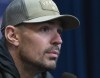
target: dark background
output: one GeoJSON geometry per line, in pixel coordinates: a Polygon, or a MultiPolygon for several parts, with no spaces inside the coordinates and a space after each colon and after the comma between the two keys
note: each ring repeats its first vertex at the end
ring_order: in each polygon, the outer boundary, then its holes
{"type": "MultiPolygon", "coordinates": [[[[54,0],[57,4],[62,15],[63,14],[70,14],[74,15],[79,18],[80,22],[80,27],[74,30],[70,30],[64,31],[62,35],[63,43],[60,57],[57,65],[57,69],[55,71],[51,71],[55,78],[60,78],[63,72],[70,72],[75,74],[79,77],[77,78],[100,78],[100,0],[54,0]]],[[[0,0],[0,17],[2,17],[2,15],[7,5],[9,4],[10,0],[0,0]]]]}

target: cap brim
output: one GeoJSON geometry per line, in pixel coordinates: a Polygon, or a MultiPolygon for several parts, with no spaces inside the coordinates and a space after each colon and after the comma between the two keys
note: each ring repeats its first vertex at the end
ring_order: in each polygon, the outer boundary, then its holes
{"type": "Polygon", "coordinates": [[[62,26],[64,29],[68,29],[77,28],[78,27],[80,23],[78,19],[79,18],[74,17],[76,16],[68,15],[52,15],[50,16],[46,16],[40,17],[26,21],[23,22],[26,23],[37,23],[44,22],[57,19],[61,21],[62,26]]]}

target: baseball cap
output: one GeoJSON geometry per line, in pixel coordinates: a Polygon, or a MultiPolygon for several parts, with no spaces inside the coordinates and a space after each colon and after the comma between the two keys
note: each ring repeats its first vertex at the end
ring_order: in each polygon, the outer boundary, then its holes
{"type": "Polygon", "coordinates": [[[37,23],[44,22],[56,19],[59,19],[61,21],[62,25],[63,28],[67,29],[74,28],[78,27],[80,23],[78,19],[79,18],[74,17],[76,16],[66,14],[62,15],[60,13],[57,6],[54,2],[53,0],[13,0],[8,6],[5,11],[2,22],[1,27],[1,31],[3,31],[7,25],[16,25],[22,23],[37,23]]]}

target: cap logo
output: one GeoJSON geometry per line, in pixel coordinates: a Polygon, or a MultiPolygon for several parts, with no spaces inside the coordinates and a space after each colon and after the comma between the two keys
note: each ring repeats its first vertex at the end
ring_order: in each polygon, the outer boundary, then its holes
{"type": "Polygon", "coordinates": [[[40,0],[40,4],[43,10],[48,10],[57,11],[58,13],[58,9],[55,3],[51,0],[40,0]]]}

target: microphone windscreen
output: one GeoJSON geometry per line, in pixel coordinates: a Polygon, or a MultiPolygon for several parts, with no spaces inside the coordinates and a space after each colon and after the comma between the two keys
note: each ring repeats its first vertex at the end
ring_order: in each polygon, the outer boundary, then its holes
{"type": "Polygon", "coordinates": [[[65,72],[62,74],[62,78],[77,78],[77,76],[71,73],[65,72]]]}

